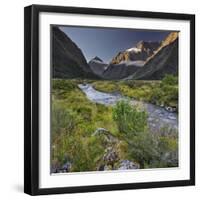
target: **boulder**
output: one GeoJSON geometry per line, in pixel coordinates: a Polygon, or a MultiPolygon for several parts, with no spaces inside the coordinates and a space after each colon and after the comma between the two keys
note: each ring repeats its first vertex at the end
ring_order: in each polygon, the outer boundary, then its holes
{"type": "Polygon", "coordinates": [[[53,166],[51,170],[51,173],[63,173],[70,172],[70,170],[72,166],[71,162],[66,162],[66,163],[61,166],[62,167],[57,166],[53,166]]]}
{"type": "Polygon", "coordinates": [[[103,137],[106,142],[111,143],[116,143],[118,141],[116,137],[113,135],[111,135],[113,134],[106,129],[104,128],[97,128],[96,131],[91,135],[96,136],[103,137]]]}
{"type": "Polygon", "coordinates": [[[113,169],[114,164],[119,160],[119,156],[115,149],[111,147],[108,147],[106,150],[105,155],[104,153],[103,160],[105,164],[106,162],[106,165],[111,165],[113,169]]]}
{"type": "Polygon", "coordinates": [[[122,170],[133,169],[139,169],[140,168],[139,164],[133,162],[128,160],[122,160],[119,165],[119,166],[118,170],[122,170]]]}

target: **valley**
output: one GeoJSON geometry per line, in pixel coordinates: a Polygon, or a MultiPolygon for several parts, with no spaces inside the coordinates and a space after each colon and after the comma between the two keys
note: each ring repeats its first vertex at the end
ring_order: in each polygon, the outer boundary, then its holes
{"type": "MultiPolygon", "coordinates": [[[[52,56],[51,65],[52,69],[51,92],[51,158],[50,173],[65,173],[99,171],[118,170],[131,170],[176,167],[179,167],[178,152],[179,140],[178,119],[179,115],[178,98],[179,94],[178,81],[178,32],[169,32],[165,39],[155,41],[145,40],[146,35],[145,30],[140,32],[144,37],[144,40],[136,40],[132,46],[130,41],[126,48],[122,49],[118,46],[119,50],[115,50],[113,55],[109,59],[105,61],[101,58],[100,54],[106,56],[110,47],[104,48],[108,44],[94,40],[93,35],[87,36],[85,28],[82,33],[80,27],[78,32],[72,32],[78,35],[76,39],[82,45],[88,47],[83,49],[65,33],[63,27],[51,26],[52,36],[52,56]],[[92,59],[86,58],[85,54],[88,49],[101,49],[98,54],[94,50],[92,59]],[[98,48],[90,41],[93,38],[93,43],[98,43],[98,48]]],[[[137,31],[131,30],[135,37],[141,37],[137,31]]],[[[100,37],[106,36],[105,31],[102,33],[100,29],[100,37]]],[[[152,35],[158,34],[156,31],[148,35],[152,35]]],[[[107,41],[108,43],[110,38],[109,31],[107,41]]],[[[87,32],[89,35],[91,30],[89,27],[87,32]]],[[[93,30],[96,38],[97,30],[93,30]]],[[[123,44],[119,39],[118,41],[122,46],[123,44]]],[[[159,34],[163,35],[162,30],[159,34]]],[[[126,29],[124,33],[128,34],[126,29]]],[[[122,34],[118,32],[121,38],[122,34]]],[[[126,38],[122,38],[122,42],[126,38]]]]}

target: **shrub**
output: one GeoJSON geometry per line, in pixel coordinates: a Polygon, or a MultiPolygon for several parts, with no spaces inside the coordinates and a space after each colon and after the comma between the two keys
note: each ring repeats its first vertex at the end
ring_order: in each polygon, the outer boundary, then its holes
{"type": "Polygon", "coordinates": [[[72,167],[71,171],[79,171],[77,172],[84,171],[89,171],[96,170],[97,162],[98,164],[99,159],[103,156],[104,150],[103,146],[99,143],[101,142],[91,136],[85,138],[78,134],[76,134],[72,137],[71,138],[71,143],[68,144],[68,146],[66,146],[66,152],[72,163],[72,167]]]}
{"type": "Polygon", "coordinates": [[[116,82],[110,81],[94,81],[96,82],[92,83],[93,87],[98,90],[104,92],[116,92],[118,90],[118,86],[116,82]]]}
{"type": "Polygon", "coordinates": [[[166,135],[168,136],[160,136],[159,139],[158,143],[159,155],[160,159],[159,160],[159,167],[177,167],[178,165],[178,139],[176,135],[174,136],[176,137],[172,136],[166,135]]]}
{"type": "Polygon", "coordinates": [[[72,80],[56,79],[55,78],[52,82],[52,88],[55,90],[61,90],[70,91],[74,89],[75,89],[76,85],[72,80]]]}
{"type": "Polygon", "coordinates": [[[151,96],[150,101],[152,103],[159,105],[169,106],[174,107],[178,109],[178,79],[176,76],[170,75],[166,75],[161,82],[159,86],[152,88],[151,96]]]}
{"type": "Polygon", "coordinates": [[[143,110],[138,107],[135,107],[131,106],[129,102],[125,101],[119,101],[113,109],[113,117],[117,124],[119,131],[119,136],[128,143],[128,149],[130,157],[130,158],[135,160],[139,163],[141,168],[144,168],[146,162],[148,164],[153,160],[154,160],[157,154],[156,148],[155,141],[152,135],[147,132],[147,113],[143,110]]]}
{"type": "Polygon", "coordinates": [[[147,115],[145,111],[137,107],[131,106],[129,102],[125,101],[119,101],[113,109],[113,118],[116,122],[119,130],[119,136],[122,141],[126,141],[127,145],[127,150],[129,157],[140,164],[140,168],[146,168],[167,167],[178,166],[178,146],[177,133],[164,136],[159,135],[152,133],[148,130],[147,121],[147,115]]]}
{"type": "Polygon", "coordinates": [[[166,74],[161,83],[161,85],[177,85],[178,83],[178,77],[176,76],[171,75],[167,74],[167,76],[166,74]]]}
{"type": "MultiPolygon", "coordinates": [[[[104,147],[101,143],[101,141],[88,134],[87,135],[88,130],[92,129],[92,125],[87,125],[86,122],[88,119],[83,118],[82,120],[86,120],[85,122],[80,123],[80,119],[77,114],[77,113],[72,111],[64,106],[61,102],[53,102],[52,107],[52,132],[51,145],[52,149],[51,153],[52,165],[55,161],[60,168],[65,162],[71,162],[72,166],[71,171],[88,171],[95,170],[99,160],[103,155],[104,151],[104,147]]],[[[90,130],[93,131],[95,130],[90,130]]]]}
{"type": "Polygon", "coordinates": [[[140,168],[148,168],[155,167],[157,166],[153,166],[154,161],[158,161],[159,159],[159,154],[157,146],[157,138],[152,135],[152,134],[147,132],[143,132],[138,135],[133,137],[131,141],[129,141],[129,149],[130,153],[129,154],[131,158],[135,160],[140,164],[140,168]]]}
{"type": "Polygon", "coordinates": [[[72,111],[65,108],[61,103],[53,102],[52,107],[52,133],[51,137],[52,151],[52,160],[57,160],[61,163],[63,163],[65,161],[66,157],[66,150],[67,142],[70,142],[70,140],[68,140],[69,136],[73,134],[75,130],[77,122],[76,116],[75,115],[72,111]]]}
{"type": "Polygon", "coordinates": [[[116,106],[114,106],[113,111],[113,118],[117,124],[119,131],[121,134],[125,134],[128,136],[129,134],[134,135],[136,135],[140,133],[145,131],[147,127],[147,113],[136,106],[131,106],[129,102],[124,100],[122,101],[117,102],[116,106]]]}
{"type": "Polygon", "coordinates": [[[76,125],[77,124],[76,119],[75,113],[74,113],[70,110],[65,108],[62,104],[63,103],[58,103],[54,101],[52,105],[52,131],[53,135],[57,135],[61,133],[61,132],[70,133],[72,132],[76,125]]]}

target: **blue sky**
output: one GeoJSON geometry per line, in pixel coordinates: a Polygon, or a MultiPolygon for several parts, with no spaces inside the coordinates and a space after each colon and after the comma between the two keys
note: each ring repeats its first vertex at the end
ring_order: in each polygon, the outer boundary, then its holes
{"type": "Polygon", "coordinates": [[[77,45],[82,51],[88,62],[91,59],[96,56],[100,57],[103,61],[108,62],[119,52],[125,50],[134,46],[141,40],[148,41],[160,41],[164,39],[171,31],[166,31],[144,30],[129,29],[109,28],[103,28],[85,27],[63,26],[58,27],[69,36],[72,41],[76,43],[77,45]]]}

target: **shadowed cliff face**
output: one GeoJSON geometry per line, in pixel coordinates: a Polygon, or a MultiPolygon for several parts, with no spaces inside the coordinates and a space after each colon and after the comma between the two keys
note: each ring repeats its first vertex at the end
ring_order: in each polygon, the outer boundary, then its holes
{"type": "Polygon", "coordinates": [[[105,71],[104,72],[103,71],[102,78],[107,79],[115,80],[120,79],[122,79],[137,71],[137,70],[141,68],[141,66],[137,66],[136,64],[129,63],[131,64],[124,62],[126,63],[114,64],[109,64],[109,65],[105,71]]]}
{"type": "Polygon", "coordinates": [[[173,32],[171,33],[162,41],[160,46],[156,49],[152,55],[147,58],[146,63],[155,56],[156,56],[156,55],[160,50],[166,46],[167,46],[174,42],[178,37],[178,32],[173,32]]]}
{"type": "Polygon", "coordinates": [[[147,59],[143,67],[132,75],[127,78],[128,79],[134,79],[155,80],[159,80],[163,78],[165,74],[170,74],[177,75],[178,73],[178,32],[171,32],[162,43],[160,47],[156,50],[154,54],[147,59]]]}
{"type": "Polygon", "coordinates": [[[80,78],[78,77],[85,78],[98,79],[97,75],[94,74],[87,63],[87,62],[82,52],[76,44],[64,33],[57,27],[56,26],[52,28],[52,54],[53,74],[53,78],[80,78]]]}

